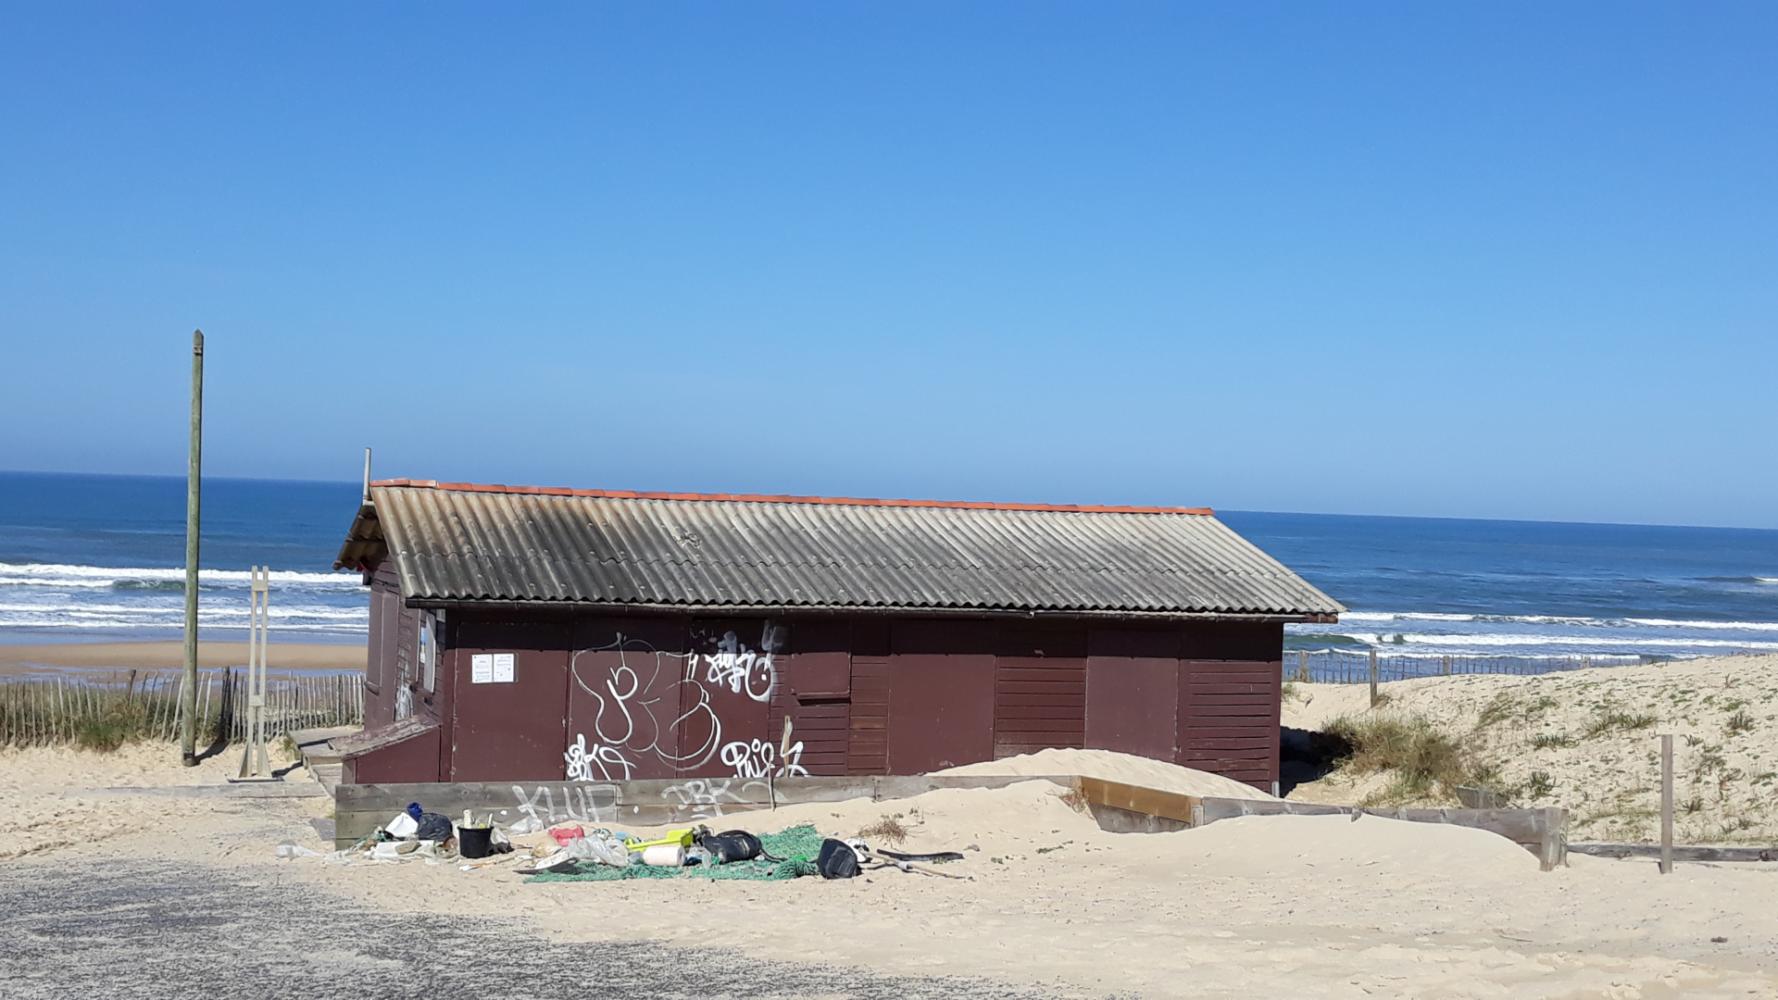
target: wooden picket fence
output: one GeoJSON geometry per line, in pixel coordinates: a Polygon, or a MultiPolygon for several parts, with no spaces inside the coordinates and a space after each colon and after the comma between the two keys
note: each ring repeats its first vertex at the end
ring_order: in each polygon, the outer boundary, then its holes
{"type": "MultiPolygon", "coordinates": [[[[128,741],[178,741],[181,730],[184,686],[182,671],[128,671],[108,675],[0,680],[0,746],[36,746],[68,743],[105,749],[128,741]]],[[[338,674],[269,678],[265,711],[267,736],[273,740],[288,732],[305,728],[363,724],[363,690],[358,675],[338,674]]],[[[197,682],[197,733],[200,749],[221,742],[240,742],[246,738],[248,716],[244,670],[201,670],[197,682]]]]}
{"type": "Polygon", "coordinates": [[[1384,682],[1426,677],[1465,674],[1497,674],[1528,676],[1595,667],[1630,665],[1643,662],[1645,658],[1633,655],[1609,655],[1530,657],[1471,655],[1393,655],[1373,649],[1349,650],[1286,651],[1283,660],[1283,677],[1288,681],[1331,683],[1367,683],[1373,679],[1384,682]]]}

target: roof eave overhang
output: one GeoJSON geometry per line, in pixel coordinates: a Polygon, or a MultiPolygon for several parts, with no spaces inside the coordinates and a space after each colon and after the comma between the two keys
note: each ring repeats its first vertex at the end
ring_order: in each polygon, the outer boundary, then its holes
{"type": "Polygon", "coordinates": [[[333,564],[334,570],[349,569],[367,573],[387,555],[387,544],[383,534],[374,503],[367,499],[362,503],[351,525],[333,564]]]}
{"type": "Polygon", "coordinates": [[[404,603],[413,608],[554,614],[621,613],[718,616],[750,614],[805,615],[836,615],[841,614],[965,618],[1134,620],[1195,622],[1214,621],[1280,623],[1338,623],[1338,613],[1322,612],[1214,612],[1135,611],[1092,609],[1021,609],[948,607],[828,605],[699,604],[625,602],[613,603],[558,601],[476,600],[430,597],[406,597],[404,603]]]}

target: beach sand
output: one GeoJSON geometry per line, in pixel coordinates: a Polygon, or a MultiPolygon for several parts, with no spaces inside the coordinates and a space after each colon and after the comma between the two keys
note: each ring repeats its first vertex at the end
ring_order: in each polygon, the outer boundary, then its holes
{"type": "Polygon", "coordinates": [[[194,866],[229,884],[299,886],[392,916],[424,911],[476,922],[509,920],[514,948],[536,939],[580,944],[595,968],[600,942],[642,939],[687,947],[707,962],[726,954],[839,964],[893,973],[983,975],[1053,995],[1222,995],[1530,997],[1778,996],[1778,866],[1685,866],[1662,878],[1651,863],[1575,857],[1571,868],[1543,874],[1529,853],[1496,836],[1463,828],[1338,817],[1252,817],[1166,834],[1109,834],[1067,804],[1056,785],[1036,780],[996,790],[941,790],[903,801],[812,804],[729,815],[719,823],[766,832],[809,821],[826,833],[850,835],[891,816],[907,829],[904,850],[959,849],[966,860],[942,868],[963,880],[879,870],[852,881],[716,882],[697,880],[527,884],[504,865],[467,872],[448,864],[335,865],[320,858],[273,861],[280,840],[328,849],[309,822],[327,811],[327,799],[264,800],[105,794],[109,785],[218,784],[234,760],[230,754],[194,772],[178,766],[174,750],[158,745],[108,755],[35,749],[0,753],[0,813],[24,817],[41,846],[6,863],[14,874],[42,865],[61,872],[141,857],[194,866]]]}
{"type": "MultiPolygon", "coordinates": [[[[90,670],[169,669],[183,666],[183,642],[175,640],[123,642],[79,642],[32,644],[0,644],[0,674],[38,673],[47,670],[90,670]]],[[[367,661],[364,643],[289,643],[272,641],[267,648],[268,668],[274,671],[322,671],[363,670],[367,661]]],[[[247,657],[246,642],[204,641],[199,643],[199,666],[204,669],[246,665],[247,657]]]]}

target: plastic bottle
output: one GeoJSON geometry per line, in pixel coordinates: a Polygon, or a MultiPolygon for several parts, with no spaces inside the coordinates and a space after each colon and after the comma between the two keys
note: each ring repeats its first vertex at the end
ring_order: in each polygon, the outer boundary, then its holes
{"type": "Polygon", "coordinates": [[[649,847],[641,852],[642,864],[659,867],[683,867],[686,859],[686,848],[677,844],[662,844],[649,847]]]}

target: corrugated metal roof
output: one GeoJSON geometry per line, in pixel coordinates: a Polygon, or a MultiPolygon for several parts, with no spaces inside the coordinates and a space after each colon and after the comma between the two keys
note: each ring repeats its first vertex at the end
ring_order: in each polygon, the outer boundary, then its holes
{"type": "Polygon", "coordinates": [[[397,481],[373,486],[371,504],[361,511],[340,556],[342,565],[362,566],[379,553],[374,533],[394,556],[404,597],[418,601],[558,603],[716,608],[793,608],[1311,617],[1336,615],[1345,609],[1204,511],[1138,507],[1075,507],[849,499],[615,493],[397,481]]]}

